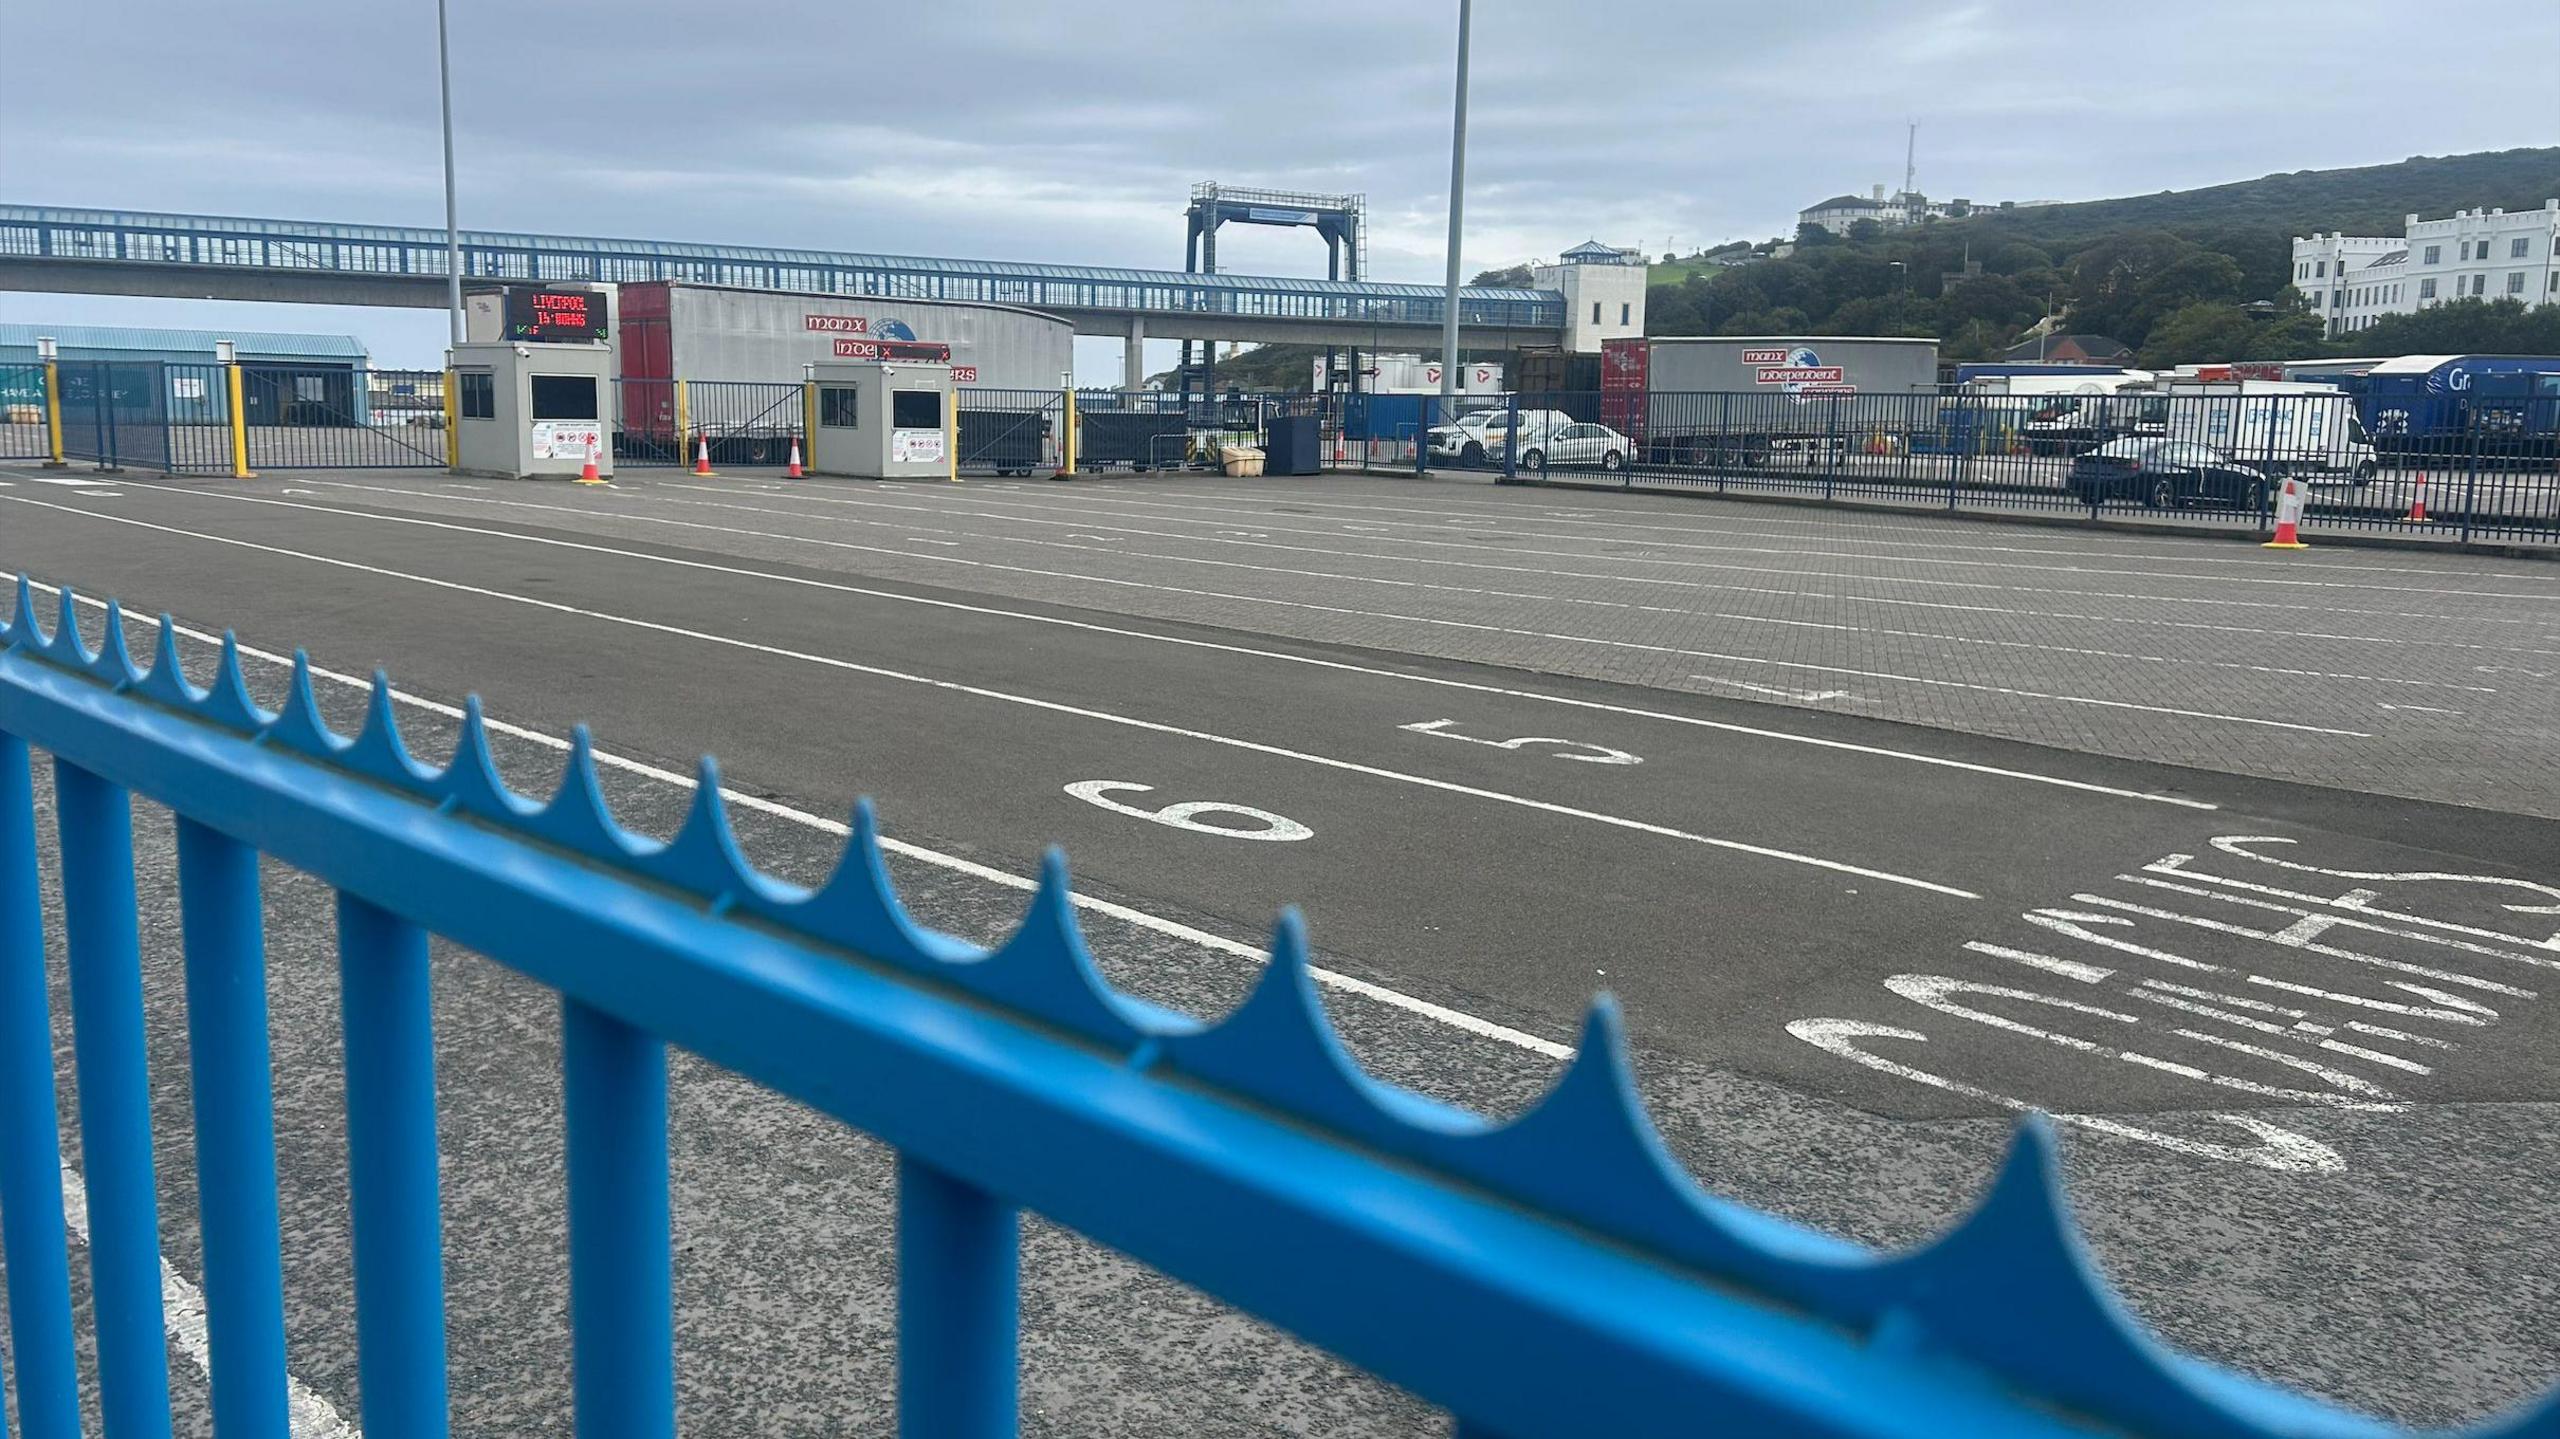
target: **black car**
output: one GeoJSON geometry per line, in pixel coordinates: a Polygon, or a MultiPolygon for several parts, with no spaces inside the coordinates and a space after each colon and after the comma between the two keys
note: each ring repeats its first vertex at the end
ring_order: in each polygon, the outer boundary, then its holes
{"type": "Polygon", "coordinates": [[[2211,503],[2264,511],[2274,488],[2267,475],[2209,446],[2191,441],[2139,438],[2112,442],[2075,458],[2065,485],[2077,500],[2094,505],[2117,497],[2164,509],[2211,503]]]}

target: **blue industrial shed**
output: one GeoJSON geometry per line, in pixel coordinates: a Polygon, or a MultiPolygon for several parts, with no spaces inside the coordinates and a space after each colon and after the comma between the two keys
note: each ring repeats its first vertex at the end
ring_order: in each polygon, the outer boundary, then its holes
{"type": "Polygon", "coordinates": [[[361,424],[367,400],[360,377],[370,359],[362,343],[351,335],[0,323],[0,403],[27,405],[40,399],[36,386],[37,337],[50,336],[56,344],[66,396],[98,384],[116,395],[118,407],[149,414],[163,404],[170,419],[218,424],[228,416],[222,392],[203,368],[217,363],[217,341],[232,341],[243,370],[244,411],[251,425],[361,424]]]}

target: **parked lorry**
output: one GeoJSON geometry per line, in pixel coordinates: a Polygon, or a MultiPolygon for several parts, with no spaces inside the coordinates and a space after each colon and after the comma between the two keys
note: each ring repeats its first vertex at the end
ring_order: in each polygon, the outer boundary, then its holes
{"type": "Polygon", "coordinates": [[[2380,361],[2341,383],[2356,399],[2362,419],[2381,449],[2388,453],[2474,455],[2506,459],[2560,456],[2560,357],[2488,355],[2410,355],[2380,361]]]}
{"type": "Polygon", "coordinates": [[[1844,448],[1853,436],[1865,444],[1888,432],[1898,435],[1936,427],[1938,345],[1931,339],[1864,337],[1660,337],[1604,340],[1601,367],[1601,422],[1625,434],[1647,465],[1760,464],[1783,452],[1844,448]]]}
{"type": "Polygon", "coordinates": [[[2246,379],[2168,384],[2158,430],[2169,440],[2201,443],[2273,478],[2293,474],[2366,483],[2378,472],[2378,457],[2357,413],[2354,399],[2337,386],[2325,383],[2246,379]]]}
{"type": "MultiPolygon", "coordinates": [[[[1068,320],[1024,307],[972,302],[748,289],[670,281],[624,283],[613,289],[610,342],[616,350],[622,454],[667,453],[707,439],[714,463],[780,465],[805,422],[799,389],[810,361],[874,358],[948,362],[960,391],[960,447],[964,460],[993,445],[1002,468],[1022,469],[1023,436],[1037,433],[1049,446],[1060,377],[1073,367],[1073,330],[1068,320]],[[681,406],[675,382],[686,381],[681,406]]],[[[499,298],[474,295],[469,316],[474,338],[498,339],[499,298]]]]}
{"type": "Polygon", "coordinates": [[[2020,436],[2031,454],[2074,454],[2139,432],[2139,407],[2111,399],[2153,385],[2156,375],[2146,370],[2082,367],[2070,373],[1983,375],[1966,380],[1962,389],[1969,408],[1978,415],[1999,414],[2004,427],[2020,436]]]}
{"type": "Polygon", "coordinates": [[[1517,351],[1511,361],[1521,407],[1564,411],[1578,421],[1597,422],[1601,420],[1601,355],[1542,348],[1517,351]]]}

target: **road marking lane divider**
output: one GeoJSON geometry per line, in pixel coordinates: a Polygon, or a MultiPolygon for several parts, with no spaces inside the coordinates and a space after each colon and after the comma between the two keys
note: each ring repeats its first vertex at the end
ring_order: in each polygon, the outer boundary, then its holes
{"type": "MultiPolygon", "coordinates": [[[[147,529],[419,584],[438,589],[804,663],[1237,750],[1592,823],[1965,900],[1981,900],[1979,892],[1926,879],[1777,847],[1717,836],[1261,742],[761,642],[264,543],[116,516],[106,518],[147,529]]],[[[89,512],[10,497],[12,503],[35,504],[77,515],[89,512]]]]}
{"type": "MultiPolygon", "coordinates": [[[[2458,689],[2478,693],[2498,693],[2492,686],[2219,660],[2194,659],[2037,642],[1779,617],[1739,612],[1702,612],[1684,607],[1442,584],[1344,572],[1258,565],[1242,561],[1137,550],[1111,551],[1130,558],[1312,579],[1635,612],[1656,613],[1740,623],[1908,638],[1986,647],[2406,687],[2458,689]]],[[[1803,592],[1771,591],[1687,581],[1426,559],[1417,562],[1499,570],[1555,578],[1588,579],[1685,588],[1799,595],[1803,592]]],[[[876,547],[812,536],[707,524],[627,513],[623,520],[871,553],[889,553],[876,547]]],[[[667,503],[794,519],[818,518],[870,528],[908,530],[933,528],[866,519],[847,519],[744,504],[670,499],[667,503]]],[[[1070,533],[1062,541],[944,528],[935,532],[1000,543],[1089,552],[1092,547],[1064,542],[1073,540],[1116,541],[1117,536],[1070,533]]],[[[1079,579],[1125,587],[1160,588],[1141,581],[1040,570],[1025,570],[1033,575],[1079,579]]],[[[1404,557],[1367,555],[1297,546],[1274,546],[1297,552],[1344,558],[1404,561],[1404,557]]],[[[513,508],[584,513],[566,507],[497,499],[487,502],[513,508]]],[[[2009,619],[2023,613],[1992,606],[1937,605],[1927,607],[1994,613],[2009,619]]],[[[1817,595],[1809,597],[1856,603],[1874,602],[1861,597],[1817,595]]],[[[1131,532],[1180,542],[1184,537],[1149,531],[1131,532]]],[[[1257,596],[1234,597],[1284,605],[1291,601],[1257,596]]],[[[2258,635],[2285,633],[2234,627],[2237,632],[2258,635]]],[[[975,561],[1001,570],[1015,567],[975,561]]]]}
{"type": "MultiPolygon", "coordinates": [[[[1557,1060],[1570,1059],[1574,1047],[1337,971],[1311,966],[1308,973],[1319,983],[1478,1036],[1557,1060]]],[[[1267,945],[1237,940],[1086,893],[1069,892],[1074,907],[1261,967],[1269,961],[1267,945]]],[[[1038,879],[885,835],[877,838],[885,851],[1029,895],[1040,891],[1038,879]]],[[[848,824],[750,791],[723,786],[720,793],[725,802],[842,839],[852,834],[848,824]]],[[[599,765],[687,791],[698,788],[697,777],[594,747],[590,753],[599,765]]],[[[565,754],[572,748],[566,739],[484,715],[483,724],[488,730],[565,754]]],[[[396,688],[389,691],[392,701],[460,723],[465,710],[396,688]]],[[[313,679],[370,694],[372,679],[311,664],[313,679]]],[[[290,670],[292,657],[245,644],[234,644],[241,656],[290,670]]],[[[223,636],[177,623],[172,629],[184,638],[218,649],[223,636]]],[[[157,622],[135,616],[127,618],[129,633],[138,635],[155,627],[157,622]]],[[[77,603],[103,611],[106,601],[79,594],[77,603]]],[[[38,583],[33,587],[52,595],[54,587],[38,583]]]]}
{"type": "MultiPolygon", "coordinates": [[[[2229,625],[2148,617],[2025,610],[2001,604],[1975,604],[1789,589],[1628,574],[1611,574],[1412,555],[1344,551],[1272,541],[1250,541],[1185,535],[1125,526],[1099,526],[1126,534],[1166,539],[1183,543],[1217,544],[1389,563],[1489,570],[1554,578],[1597,580],[1636,585],[1769,596],[1846,605],[1872,605],[2000,616],[2004,619],[2035,618],[2239,634],[2261,639],[2295,639],[2560,656],[2560,649],[2521,648],[2432,637],[2418,639],[2291,630],[2254,625],[2229,625]]],[[[1871,630],[1875,633],[1903,634],[1964,643],[1989,643],[2166,663],[2197,663],[2205,666],[2411,686],[2469,688],[2437,681],[2250,665],[2239,661],[2193,661],[2060,646],[2046,647],[1929,632],[1871,630]]],[[[1616,608],[1655,608],[1615,602],[1449,586],[1381,577],[1270,567],[1149,551],[1125,551],[1131,557],[1275,572],[1324,579],[1345,579],[1394,587],[1439,589],[1501,597],[1546,599],[1616,608]]],[[[871,519],[857,519],[796,510],[763,508],[727,502],[677,499],[663,493],[670,488],[725,495],[733,492],[713,487],[660,484],[652,491],[663,503],[763,514],[802,520],[821,520],[908,532],[925,527],[871,519]]],[[[795,493],[791,498],[843,506],[932,513],[935,507],[795,493]]],[[[1019,524],[1072,528],[1077,522],[1037,519],[989,511],[948,511],[942,512],[1019,524]]],[[[443,492],[406,490],[390,486],[322,481],[340,489],[441,500],[443,492]]],[[[992,535],[973,530],[943,530],[970,538],[1071,549],[1083,547],[1021,536],[992,535]]],[[[522,501],[490,499],[485,502],[512,508],[560,510],[565,508],[522,501]]],[[[1067,534],[1066,540],[1117,541],[1120,534],[1067,534]]],[[[782,536],[811,543],[854,549],[867,547],[803,536],[782,536]]],[[[687,523],[659,517],[625,514],[622,518],[673,526],[687,523]]],[[[762,531],[734,530],[742,536],[762,536],[762,531]]],[[[1793,624],[1816,625],[1813,621],[1785,621],[1793,624]]],[[[2276,606],[2309,610],[2317,606],[2276,606]]],[[[1693,611],[1679,609],[1668,612],[1686,614],[1693,611]]],[[[2454,617],[2415,616],[2450,620],[2454,617]]],[[[1585,560],[1592,556],[1563,556],[1585,560]]]]}
{"type": "MultiPolygon", "coordinates": [[[[1788,578],[1835,579],[1862,583],[2061,596],[2083,599],[2118,599],[2146,603],[2268,609],[2328,615],[2349,615],[2468,624],[2543,625],[2549,619],[2488,614],[2462,615],[2378,610],[2339,605],[2071,589],[1729,564],[1704,561],[1527,549],[1512,545],[1473,543],[1404,536],[1392,538],[1413,546],[1591,562],[1620,561],[1624,563],[1723,571],[1788,578]]],[[[1239,540],[1215,534],[1184,534],[1102,524],[1089,516],[1073,521],[1002,512],[977,510],[956,512],[1015,523],[1125,531],[1194,543],[1289,549],[1309,548],[1276,541],[1239,540]]],[[[1827,598],[1818,592],[1707,585],[1703,582],[1659,580],[1629,574],[1587,574],[1580,577],[1643,583],[1683,584],[1704,588],[1744,588],[1751,592],[1827,598]]],[[[1408,554],[1319,551],[1378,561],[1400,563],[1464,564],[1469,563],[1408,554]]],[[[884,502],[801,492],[793,499],[832,506],[878,508],[884,502]]],[[[1268,531],[1340,540],[1374,537],[1270,525],[1268,531]]],[[[671,483],[656,488],[714,494],[731,493],[720,488],[671,483]]],[[[2520,597],[2503,592],[2454,591],[2450,593],[2502,600],[2520,597]]],[[[387,487],[338,483],[344,488],[411,494],[387,487]]],[[[947,506],[895,506],[926,512],[952,513],[947,506]]],[[[2095,616],[2110,623],[2140,623],[2131,616],[2095,616]]],[[[1127,518],[1172,522],[1177,518],[1140,514],[1127,518]]],[[[2022,613],[2011,609],[1985,606],[1999,613],[2022,613]]],[[[1844,600],[1871,602],[1864,597],[1837,596],[1844,600]]],[[[1470,567],[1514,568],[1477,563],[1470,567]]],[[[1560,573],[1527,568],[1528,573],[1560,573]]],[[[2254,626],[2242,632],[2262,633],[2254,626]]],[[[2194,576],[2166,575],[2191,580],[2194,576]]]]}
{"type": "MultiPolygon", "coordinates": [[[[977,568],[1308,611],[1577,644],[1981,692],[2060,703],[2118,709],[2342,737],[2373,738],[2370,732],[2208,711],[1853,668],[1443,618],[1288,600],[995,563],[954,557],[950,562],[977,568]]],[[[856,587],[591,544],[404,515],[392,515],[221,494],[215,498],[304,509],[387,522],[500,537],[617,556],[856,592],[856,587]]],[[[868,552],[876,548],[840,542],[820,542],[868,552]]],[[[904,555],[909,552],[882,549],[879,553],[904,555]]]]}
{"type": "MultiPolygon", "coordinates": [[[[2046,564],[1918,556],[1890,556],[1891,563],[1965,566],[1974,568],[2173,579],[2228,584],[2255,584],[2299,588],[2360,589],[2398,593],[2560,602],[2560,597],[2544,592],[2492,592],[2276,576],[2216,576],[2167,571],[2089,567],[2081,564],[2046,564]]],[[[1642,536],[1646,545],[1672,549],[1782,557],[1857,560],[1867,556],[1794,548],[1701,544],[1665,539],[1657,529],[1642,536]]],[[[1221,521],[1178,513],[1158,516],[1148,513],[1154,509],[1184,510],[1194,508],[1168,504],[1154,497],[1092,494],[1075,496],[1075,500],[1138,507],[1140,516],[1171,522],[1211,525],[1221,521]]],[[[1448,526],[1470,524],[1501,525],[1513,522],[1492,519],[1438,522],[1394,521],[1366,528],[1395,528],[1445,532],[1448,526]]],[[[1605,543],[1604,538],[1557,534],[1528,534],[1516,538],[1573,543],[1605,543]]],[[[1260,518],[1261,511],[1226,510],[1220,513],[1260,518]]],[[[1395,536],[1427,544],[1420,536],[1395,536]]],[[[2029,553],[2067,554],[2059,551],[2025,551],[2029,553]]],[[[1293,533],[1327,533],[1294,528],[1293,533]]],[[[2282,562],[2260,559],[2261,566],[2282,562]]],[[[1336,526],[1350,527],[1351,522],[1335,521],[1336,526]]]]}
{"type": "MultiPolygon", "coordinates": [[[[2214,565],[2295,567],[2299,562],[2269,557],[2241,557],[2170,552],[2170,546],[2189,546],[2200,542],[2163,536],[2154,550],[2119,551],[1998,544],[1974,539],[1931,543],[1908,538],[1909,523],[1853,524],[1844,511],[1841,521],[1789,519],[1753,514],[1747,523],[1765,525],[1792,525],[1833,530],[1886,530],[1887,537],[1870,539],[1838,534],[1820,537],[1824,543],[1897,545],[1904,548],[2088,558],[2127,559],[2214,565]]],[[[1602,519],[1595,510],[1527,510],[1564,523],[1640,531],[1648,537],[1669,533],[1777,539],[1800,539],[1788,532],[1731,528],[1725,517],[1699,511],[1612,507],[1615,513],[1644,518],[1602,519]],[[1703,518],[1718,522],[1712,526],[1663,525],[1659,521],[1703,518]]],[[[2421,574],[2439,578],[2507,580],[2530,584],[2538,577],[2482,570],[2446,570],[2437,566],[2361,564],[2322,559],[2321,570],[2352,573],[2421,574]]],[[[1363,505],[1291,494],[1291,506],[1440,515],[1461,512],[1400,506],[1363,505]]],[[[1094,495],[1120,502],[1172,506],[1176,500],[1215,501],[1221,497],[1181,491],[1154,491],[1146,496],[1094,495]]],[[[1260,515],[1269,511],[1202,505],[1221,512],[1260,515]]],[[[1933,516],[1914,515],[1923,522],[1962,525],[1967,521],[1944,522],[1933,516]]],[[[1482,510],[1514,509],[1518,506],[1495,502],[1482,510]]],[[[1324,518],[1304,509],[1277,511],[1324,518]]],[[[1833,558],[1860,558],[1864,556],[1840,554],[1833,558]]]]}
{"type": "MultiPolygon", "coordinates": [[[[1098,622],[905,593],[802,576],[782,575],[678,558],[606,548],[606,553],[862,596],[1297,665],[1652,720],[1698,728],[2103,795],[2205,811],[2219,810],[2218,804],[2184,796],[2137,790],[2072,778],[1667,711],[1358,664],[1347,661],[1109,625],[1098,622]]],[[[582,549],[604,547],[462,526],[436,526],[582,549]]],[[[436,524],[429,521],[332,508],[326,512],[405,523],[436,524]]]]}

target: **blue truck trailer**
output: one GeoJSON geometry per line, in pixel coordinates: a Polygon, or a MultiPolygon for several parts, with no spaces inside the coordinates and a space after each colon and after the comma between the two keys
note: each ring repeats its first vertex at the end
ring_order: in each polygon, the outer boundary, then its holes
{"type": "Polygon", "coordinates": [[[2335,382],[2357,398],[2361,419],[2385,453],[2435,454],[2538,459],[2560,456],[2560,357],[2481,355],[2412,355],[2378,361],[2360,375],[2340,376],[2335,382]]]}

